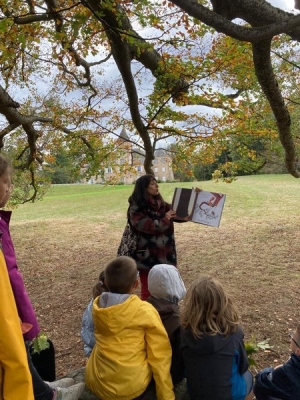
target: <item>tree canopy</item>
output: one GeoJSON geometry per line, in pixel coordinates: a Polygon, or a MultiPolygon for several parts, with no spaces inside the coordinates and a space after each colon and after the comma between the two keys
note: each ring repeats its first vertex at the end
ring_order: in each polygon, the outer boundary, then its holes
{"type": "MultiPolygon", "coordinates": [[[[56,153],[52,150],[62,145],[67,146],[77,163],[91,166],[90,174],[112,161],[121,152],[115,140],[124,125],[134,134],[128,139],[145,152],[145,170],[150,173],[155,150],[170,140],[179,144],[184,151],[182,156],[191,159],[204,158],[209,162],[218,158],[233,136],[238,146],[238,136],[252,136],[272,143],[279,139],[285,153],[285,162],[288,172],[298,179],[297,158],[297,134],[291,124],[291,115],[297,119],[299,58],[297,48],[300,37],[300,16],[274,7],[264,0],[156,0],[84,0],[80,1],[58,0],[0,0],[0,116],[0,146],[5,149],[9,145],[17,169],[30,169],[34,198],[37,190],[36,171],[56,153]]],[[[256,155],[250,145],[247,157],[255,159],[256,155]]],[[[295,8],[300,6],[295,0],[295,8]]]]}

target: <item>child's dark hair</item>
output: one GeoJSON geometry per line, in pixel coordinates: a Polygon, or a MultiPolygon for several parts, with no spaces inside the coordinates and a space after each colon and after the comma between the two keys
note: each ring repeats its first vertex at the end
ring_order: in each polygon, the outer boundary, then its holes
{"type": "Polygon", "coordinates": [[[4,175],[7,171],[9,169],[10,174],[12,170],[12,166],[10,161],[2,154],[0,154],[0,176],[4,175]]]}
{"type": "Polygon", "coordinates": [[[193,282],[189,289],[188,289],[181,315],[182,326],[191,330],[194,337],[197,338],[204,334],[209,334],[213,335],[217,334],[228,335],[237,331],[239,319],[237,308],[235,302],[225,290],[220,281],[212,277],[202,277],[193,282]]]}
{"type": "Polygon", "coordinates": [[[109,290],[105,283],[105,280],[104,271],[102,271],[99,276],[99,280],[95,286],[94,286],[92,291],[94,299],[99,296],[104,292],[108,292],[109,290]]]}
{"type": "MultiPolygon", "coordinates": [[[[147,189],[151,181],[155,181],[156,183],[156,177],[150,174],[146,174],[141,176],[136,180],[136,181],[132,195],[129,198],[129,203],[133,202],[136,203],[139,208],[142,208],[146,206],[148,201],[147,193],[147,189]]],[[[154,197],[163,201],[163,200],[160,194],[154,197]]]]}
{"type": "Polygon", "coordinates": [[[109,291],[113,293],[124,294],[130,293],[130,291],[135,281],[137,280],[138,274],[136,262],[132,258],[125,256],[121,256],[111,261],[106,267],[105,270],[105,282],[109,289],[109,291]]]}

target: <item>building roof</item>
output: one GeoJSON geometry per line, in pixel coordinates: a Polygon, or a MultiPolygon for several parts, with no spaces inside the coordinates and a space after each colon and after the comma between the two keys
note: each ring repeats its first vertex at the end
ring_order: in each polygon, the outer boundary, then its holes
{"type": "MultiPolygon", "coordinates": [[[[145,153],[143,149],[139,148],[132,148],[132,154],[133,158],[144,158],[145,153]]],[[[157,149],[159,150],[155,150],[154,154],[155,158],[164,157],[169,157],[165,150],[163,149],[157,149]]]]}
{"type": "Polygon", "coordinates": [[[155,157],[166,157],[168,156],[165,150],[163,149],[158,149],[157,151],[156,149],[154,153],[155,157]]]}

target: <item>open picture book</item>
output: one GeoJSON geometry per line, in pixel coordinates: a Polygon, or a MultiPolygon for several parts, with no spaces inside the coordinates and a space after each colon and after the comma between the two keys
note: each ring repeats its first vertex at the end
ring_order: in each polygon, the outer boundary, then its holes
{"type": "Polygon", "coordinates": [[[172,203],[172,209],[176,211],[177,219],[185,221],[188,216],[188,221],[203,224],[214,227],[219,227],[221,218],[226,196],[225,194],[195,189],[181,188],[175,188],[172,203]]]}

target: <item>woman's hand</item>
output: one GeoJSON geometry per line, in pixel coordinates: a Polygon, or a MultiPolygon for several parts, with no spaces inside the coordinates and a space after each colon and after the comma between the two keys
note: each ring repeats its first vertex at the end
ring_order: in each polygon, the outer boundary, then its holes
{"type": "Polygon", "coordinates": [[[165,215],[165,216],[169,221],[172,217],[173,219],[176,215],[176,212],[173,210],[169,210],[165,215]]]}

